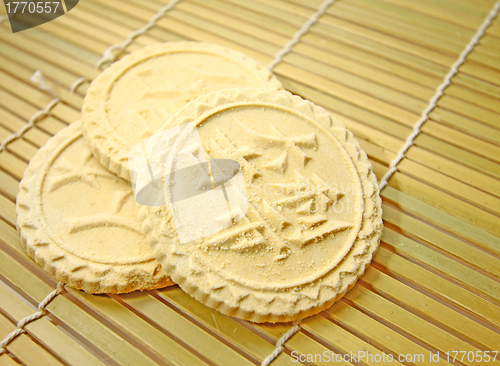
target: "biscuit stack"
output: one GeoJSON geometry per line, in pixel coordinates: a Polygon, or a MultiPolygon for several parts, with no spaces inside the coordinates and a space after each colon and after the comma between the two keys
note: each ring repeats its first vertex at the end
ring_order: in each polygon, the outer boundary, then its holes
{"type": "MultiPolygon", "coordinates": [[[[208,43],[180,42],[151,46],[135,52],[114,63],[92,82],[84,102],[81,119],[58,133],[32,159],[21,183],[17,201],[17,224],[28,255],[59,281],[90,293],[120,293],[164,287],[175,283],[198,300],[226,314],[255,322],[274,322],[295,320],[317,313],[331,305],[353,286],[371,260],[382,232],[381,205],[376,178],[367,157],[349,131],[323,109],[308,101],[284,91],[276,77],[256,61],[236,51],[208,43]],[[216,183],[210,169],[211,185],[205,193],[182,197],[174,206],[169,198],[169,183],[162,177],[166,205],[140,205],[132,186],[129,154],[134,147],[140,147],[165,131],[180,131],[187,125],[194,127],[202,151],[191,156],[209,161],[235,161],[239,167],[245,200],[236,208],[234,195],[224,182],[216,183]],[[230,222],[209,234],[195,236],[207,226],[225,221],[230,222]]],[[[182,147],[181,132],[172,137],[182,147]]]]}

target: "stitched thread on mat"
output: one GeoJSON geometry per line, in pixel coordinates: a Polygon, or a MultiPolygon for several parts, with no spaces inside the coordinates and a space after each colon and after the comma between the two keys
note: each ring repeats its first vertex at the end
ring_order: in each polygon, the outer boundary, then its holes
{"type": "Polygon", "coordinates": [[[89,80],[85,77],[82,77],[78,79],[71,85],[70,90],[71,93],[75,93],[78,87],[85,82],[89,80]]]}
{"type": "Polygon", "coordinates": [[[272,62],[268,66],[268,70],[272,71],[276,65],[282,61],[284,56],[289,53],[292,49],[294,45],[298,43],[303,35],[311,28],[313,24],[317,22],[322,15],[326,12],[327,8],[335,2],[335,0],[325,0],[318,9],[303,25],[294,35],[281,51],[277,53],[275,57],[272,62]]]}
{"type": "Polygon", "coordinates": [[[403,159],[407,151],[413,144],[416,137],[420,134],[423,124],[428,120],[430,112],[435,108],[440,97],[444,95],[444,89],[451,84],[451,80],[457,73],[460,66],[465,62],[466,58],[485,33],[486,29],[497,15],[500,8],[500,1],[497,2],[483,22],[481,26],[462,52],[457,60],[452,66],[442,82],[437,89],[435,94],[431,99],[429,104],[422,113],[420,118],[415,125],[411,133],[406,140],[405,143],[398,153],[395,159],[389,164],[389,169],[379,182],[379,189],[382,190],[388,183],[388,181],[397,170],[397,166],[403,159]]]}
{"type": "Polygon", "coordinates": [[[266,366],[270,365],[273,360],[284,350],[284,344],[294,335],[300,330],[300,326],[299,325],[301,321],[300,319],[299,321],[295,322],[293,326],[277,341],[275,350],[268,356],[262,361],[261,366],[266,366]]]}
{"type": "Polygon", "coordinates": [[[54,298],[60,294],[64,289],[64,285],[61,281],[57,285],[56,289],[51,292],[38,306],[38,312],[24,318],[16,324],[16,329],[4,338],[0,343],[0,355],[7,352],[6,347],[15,339],[22,334],[26,332],[25,327],[30,323],[43,317],[48,314],[46,308],[54,298]]]}

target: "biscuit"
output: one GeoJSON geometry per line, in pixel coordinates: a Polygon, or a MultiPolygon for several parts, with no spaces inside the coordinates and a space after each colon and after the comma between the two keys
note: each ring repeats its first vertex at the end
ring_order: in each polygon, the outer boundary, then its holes
{"type": "Polygon", "coordinates": [[[112,65],[97,77],[90,85],[82,107],[82,117],[84,136],[94,155],[104,167],[126,180],[130,180],[127,161],[129,150],[143,139],[153,134],[169,117],[186,104],[201,95],[226,88],[245,87],[260,87],[274,89],[282,89],[281,84],[273,74],[258,62],[239,52],[214,44],[195,42],[173,42],[151,46],[135,51],[112,65]]]}
{"type": "Polygon", "coordinates": [[[130,184],[107,171],[93,156],[81,136],[81,123],[77,121],[65,128],[47,142],[31,160],[21,182],[16,204],[17,226],[28,255],[33,259],[49,274],[72,287],[91,293],[120,293],[158,288],[173,284],[154,257],[140,229],[140,224],[137,218],[137,207],[130,184]]]}
{"type": "MultiPolygon", "coordinates": [[[[183,243],[176,230],[176,221],[181,215],[171,206],[141,206],[138,214],[146,237],[163,268],[182,289],[203,303],[225,314],[256,322],[282,322],[300,319],[324,310],[343,296],[363,273],[378,245],[382,230],[382,210],[377,181],[368,158],[350,132],[323,109],[306,100],[287,92],[249,88],[220,91],[203,96],[181,109],[163,128],[195,123],[204,150],[211,159],[228,159],[237,161],[241,167],[248,201],[247,213],[234,224],[210,235],[183,243]]],[[[200,210],[207,210],[215,221],[224,219],[204,204],[200,195],[200,210]]],[[[165,182],[167,195],[170,183],[165,182]]]]}

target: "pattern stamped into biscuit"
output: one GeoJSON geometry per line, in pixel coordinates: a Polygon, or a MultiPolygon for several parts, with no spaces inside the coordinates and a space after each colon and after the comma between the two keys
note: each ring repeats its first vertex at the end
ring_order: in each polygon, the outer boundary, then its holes
{"type": "Polygon", "coordinates": [[[250,57],[236,51],[217,45],[199,42],[173,42],[147,47],[130,54],[108,68],[93,81],[87,93],[82,110],[84,136],[94,154],[105,167],[124,179],[130,180],[127,161],[129,150],[143,139],[150,136],[179,109],[199,96],[222,89],[238,87],[258,87],[274,89],[282,89],[281,83],[271,72],[250,57]]]}
{"type": "Polygon", "coordinates": [[[108,172],[92,155],[81,136],[81,124],[79,120],[60,132],[38,151],[30,163],[21,182],[16,207],[18,228],[28,255],[58,280],[66,283],[70,286],[91,293],[118,293],[164,287],[173,284],[154,257],[140,229],[132,189],[129,183],[108,172]]]}
{"type": "Polygon", "coordinates": [[[284,91],[268,91],[248,88],[219,91],[200,98],[180,110],[165,127],[195,122],[203,145],[210,158],[236,160],[241,166],[249,201],[246,216],[230,227],[208,237],[182,245],[177,237],[170,207],[141,207],[138,213],[148,240],[165,271],[187,292],[204,303],[226,314],[257,322],[290,321],[314,314],[328,307],[348,290],[363,272],[378,244],[382,228],[381,205],[376,178],[367,157],[349,131],[320,107],[284,91]]]}

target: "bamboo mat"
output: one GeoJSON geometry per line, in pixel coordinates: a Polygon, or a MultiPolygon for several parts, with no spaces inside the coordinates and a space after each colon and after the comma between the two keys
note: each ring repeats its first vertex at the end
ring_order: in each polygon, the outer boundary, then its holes
{"type": "MultiPolygon", "coordinates": [[[[382,190],[385,230],[372,264],[358,283],[342,300],[321,314],[305,319],[271,365],[297,364],[295,355],[333,354],[342,355],[368,351],[372,356],[403,355],[402,364],[429,365],[429,355],[439,353],[439,364],[488,364],[476,357],[500,348],[500,19],[495,19],[454,77],[386,187],[382,190]],[[454,351],[463,351],[453,362],[454,351]]],[[[378,179],[382,178],[449,69],[495,5],[493,0],[336,0],[274,69],[285,88],[326,108],[354,133],[371,160],[378,179]]],[[[53,97],[29,80],[35,70],[41,70],[61,100],[46,117],[0,153],[0,341],[15,329],[19,320],[36,313],[38,304],[56,287],[56,283],[25,255],[16,231],[15,202],[19,182],[31,157],[49,138],[77,118],[89,82],[82,83],[73,94],[69,88],[80,76],[92,81],[100,72],[94,66],[109,46],[123,42],[130,33],[145,25],[169,0],[82,0],[71,12],[39,27],[12,35],[9,24],[0,24],[0,141],[22,128],[37,111],[46,107],[53,97]]],[[[230,318],[204,306],[176,287],[128,295],[92,296],[69,288],[47,305],[47,315],[28,324],[0,356],[0,365],[143,365],[164,364],[187,365],[240,365],[259,364],[275,350],[276,342],[291,328],[292,324],[254,324],[230,318]]],[[[126,53],[157,42],[190,40],[214,42],[239,50],[267,65],[322,3],[318,0],[182,0],[147,32],[130,43],[126,53]]],[[[376,357],[337,362],[344,365],[384,365],[376,357]]],[[[329,364],[317,357],[303,364],[329,364]]]]}

